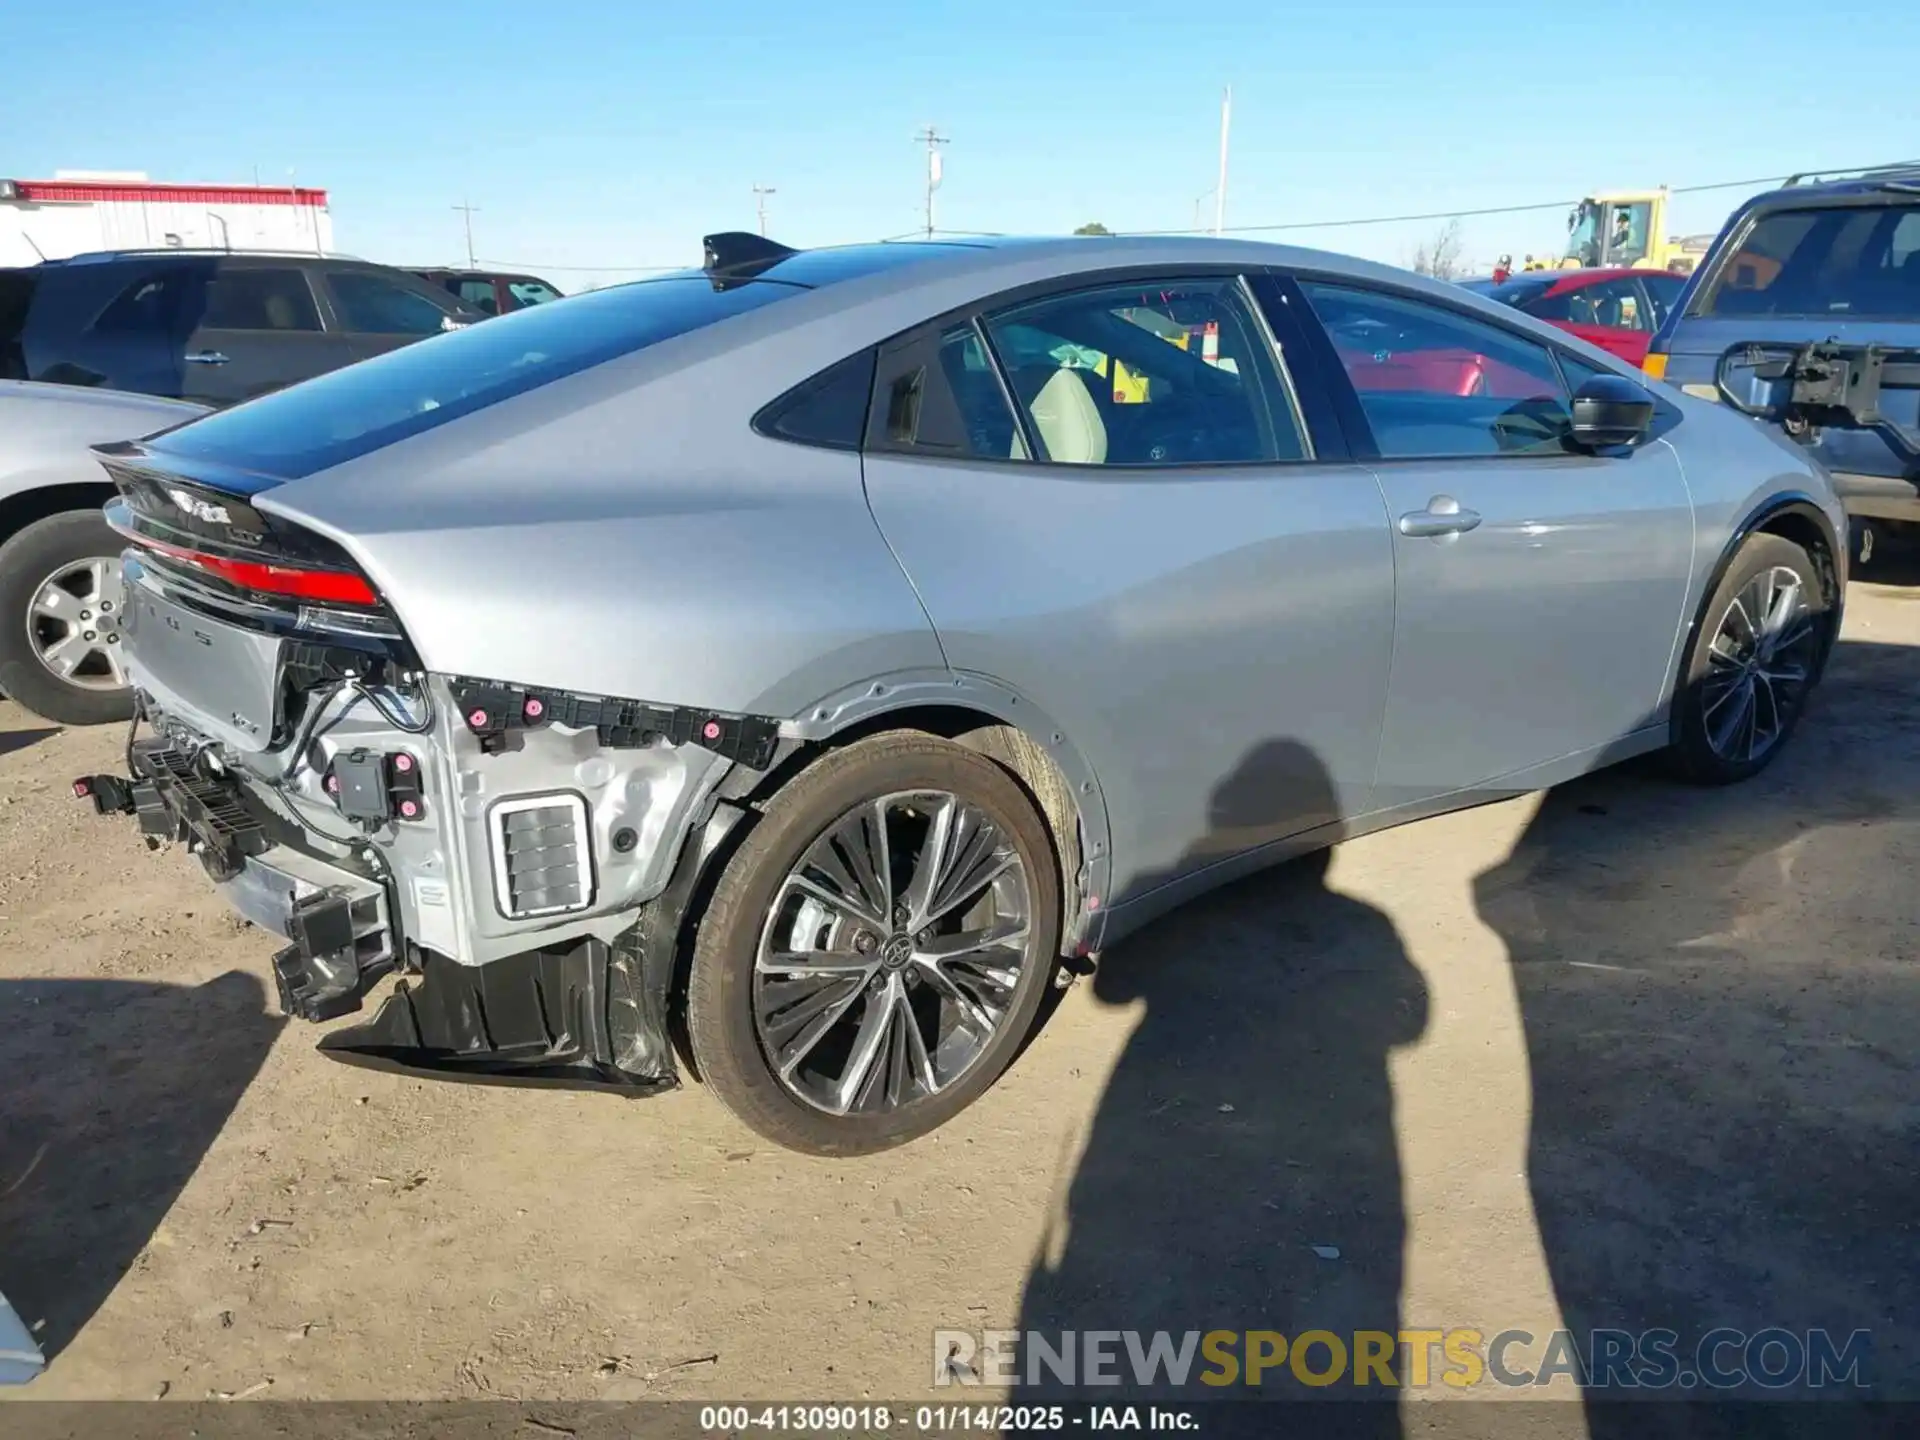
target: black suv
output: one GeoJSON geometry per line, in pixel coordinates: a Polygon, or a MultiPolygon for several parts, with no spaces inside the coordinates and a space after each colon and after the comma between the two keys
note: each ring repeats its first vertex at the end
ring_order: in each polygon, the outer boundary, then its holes
{"type": "MultiPolygon", "coordinates": [[[[1909,532],[1920,525],[1920,165],[1903,165],[1833,176],[1803,176],[1746,203],[1731,216],[1651,345],[1645,369],[1690,393],[1715,400],[1785,429],[1829,470],[1844,504],[1856,520],[1909,532]]],[[[1860,560],[1871,552],[1871,528],[1855,525],[1860,560]]]]}
{"type": "Polygon", "coordinates": [[[397,268],[318,254],[170,250],[100,252],[0,272],[0,377],[119,389],[226,406],[485,317],[448,292],[397,268]]]}

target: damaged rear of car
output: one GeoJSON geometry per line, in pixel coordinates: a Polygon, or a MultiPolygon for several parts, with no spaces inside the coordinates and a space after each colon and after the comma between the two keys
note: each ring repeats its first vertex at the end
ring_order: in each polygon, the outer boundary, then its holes
{"type": "Polygon", "coordinates": [[[931,626],[865,509],[857,451],[783,444],[750,423],[792,381],[796,328],[829,315],[811,278],[772,279],[723,264],[534,308],[339,372],[146,440],[98,447],[119,492],[107,518],[127,541],[128,663],[140,699],[125,774],[76,781],[98,810],[134,815],[153,842],[186,841],[236,911],[285,940],[273,967],[285,1011],[316,1022],[350,1014],[388,973],[404,975],[373,1019],[327,1033],[321,1049],[352,1063],[500,1082],[584,1086],[643,1094],[677,1082],[667,1006],[695,885],[771,770],[870,697],[850,679],[944,671],[931,626]]]}

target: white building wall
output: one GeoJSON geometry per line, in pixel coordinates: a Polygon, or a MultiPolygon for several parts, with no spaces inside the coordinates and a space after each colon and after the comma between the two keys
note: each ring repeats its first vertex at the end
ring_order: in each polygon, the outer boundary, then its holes
{"type": "Polygon", "coordinates": [[[323,205],[226,201],[208,204],[119,199],[71,202],[0,201],[0,265],[25,265],[103,249],[179,247],[328,252],[335,248],[331,216],[323,205]]]}

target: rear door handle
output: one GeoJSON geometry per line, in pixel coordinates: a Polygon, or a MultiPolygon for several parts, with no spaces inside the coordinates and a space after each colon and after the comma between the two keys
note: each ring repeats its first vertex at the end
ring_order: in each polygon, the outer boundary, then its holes
{"type": "Polygon", "coordinates": [[[200,364],[223,365],[229,362],[229,358],[223,353],[215,351],[204,351],[186,354],[184,358],[187,362],[200,364]]]}
{"type": "Polygon", "coordinates": [[[1464,533],[1478,527],[1482,518],[1478,512],[1461,507],[1452,496],[1435,495],[1424,510],[1405,513],[1398,520],[1399,532],[1410,537],[1442,537],[1464,533]]]}

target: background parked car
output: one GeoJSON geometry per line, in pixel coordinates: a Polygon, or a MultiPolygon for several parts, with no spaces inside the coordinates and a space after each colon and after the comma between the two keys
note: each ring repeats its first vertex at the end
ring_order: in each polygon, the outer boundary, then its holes
{"type": "Polygon", "coordinates": [[[398,269],[338,256],[169,250],[104,252],[0,271],[0,377],[142,392],[218,406],[233,404],[484,317],[456,297],[398,269]]]}
{"type": "Polygon", "coordinates": [[[1654,334],[1686,286],[1685,276],[1646,269],[1609,268],[1525,273],[1500,282],[1482,278],[1461,282],[1469,289],[1555,325],[1636,365],[1642,362],[1654,334]]]}
{"type": "Polygon", "coordinates": [[[545,280],[530,275],[467,269],[443,269],[418,269],[412,273],[455,295],[464,303],[488,315],[504,314],[525,307],[564,298],[562,292],[545,280]]]}
{"type": "Polygon", "coordinates": [[[1729,218],[1683,299],[1653,341],[1645,368],[1691,394],[1732,404],[1792,433],[1827,467],[1851,516],[1907,527],[1920,521],[1920,314],[1920,166],[1907,165],[1791,184],[1751,200],[1729,218]],[[1795,392],[1795,355],[1811,344],[1829,345],[1825,375],[1799,378],[1832,382],[1839,362],[1866,360],[1865,346],[1883,347],[1887,364],[1868,391],[1853,385],[1795,392]],[[1844,393],[1848,404],[1826,403],[1844,393]]]}
{"type": "Polygon", "coordinates": [[[89,448],[92,444],[149,435],[205,413],[205,407],[122,392],[0,381],[0,691],[48,719],[67,724],[99,723],[128,717],[132,698],[120,660],[122,593],[118,560],[123,543],[102,519],[101,507],[114,493],[89,448]]]}

